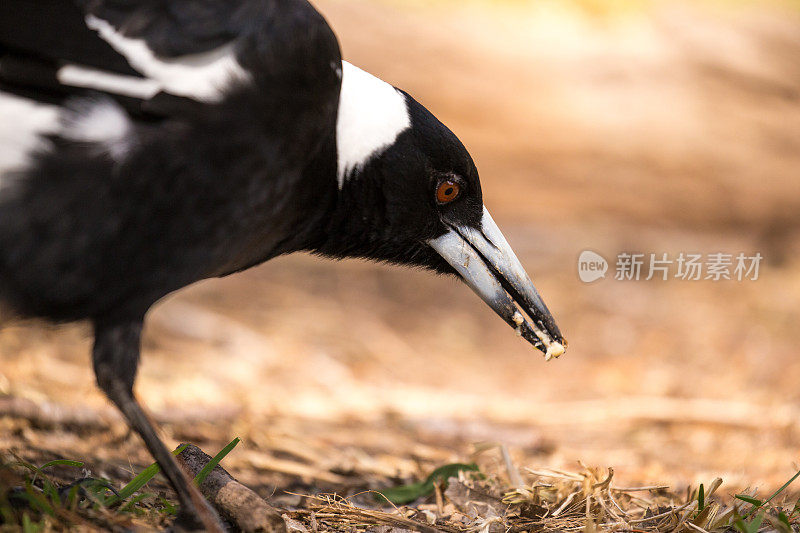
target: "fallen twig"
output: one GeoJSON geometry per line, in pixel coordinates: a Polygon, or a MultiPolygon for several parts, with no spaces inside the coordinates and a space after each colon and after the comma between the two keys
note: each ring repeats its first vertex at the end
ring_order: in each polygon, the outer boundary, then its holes
{"type": "MultiPolygon", "coordinates": [[[[253,491],[237,481],[224,469],[220,466],[216,466],[201,484],[200,489],[203,494],[225,518],[232,522],[241,530],[246,533],[255,532],[286,532],[287,528],[279,510],[271,506],[253,491]]],[[[192,477],[196,476],[212,458],[196,446],[189,444],[177,457],[181,463],[192,477]]]]}

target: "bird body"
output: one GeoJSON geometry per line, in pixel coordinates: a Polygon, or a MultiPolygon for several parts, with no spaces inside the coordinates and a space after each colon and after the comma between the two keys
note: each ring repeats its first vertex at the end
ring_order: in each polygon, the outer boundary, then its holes
{"type": "Polygon", "coordinates": [[[460,277],[518,333],[550,357],[563,353],[561,332],[484,205],[476,165],[457,136],[407,93],[341,60],[337,38],[320,14],[306,0],[4,0],[0,6],[0,90],[39,102],[14,104],[37,113],[35,140],[19,141],[22,155],[14,159],[18,170],[5,174],[0,195],[0,301],[20,315],[59,321],[91,320],[95,330],[93,361],[98,383],[140,435],[178,493],[185,519],[196,527],[217,528],[216,520],[166,450],[133,394],[142,325],[147,311],[162,297],[199,280],[234,273],[283,254],[306,251],[333,258],[356,257],[422,267],[460,277]]]}
{"type": "MultiPolygon", "coordinates": [[[[113,98],[96,96],[68,103],[56,134],[34,158],[34,162],[0,198],[0,294],[18,313],[61,320],[107,317],[140,318],[152,304],[167,293],[198,280],[246,268],[274,256],[304,248],[311,232],[330,215],[337,183],[322,179],[336,164],[333,148],[339,84],[338,70],[329,64],[339,56],[331,33],[312,45],[328,52],[321,73],[315,76],[289,69],[269,72],[265,79],[236,84],[236,77],[209,82],[231,84],[224,99],[212,105],[175,113],[156,122],[134,121],[113,98]],[[287,87],[282,95],[274,88],[287,87]]],[[[241,61],[259,62],[252,46],[242,43],[241,61]]],[[[261,17],[266,34],[274,17],[285,15],[265,10],[261,17]]],[[[283,56],[308,56],[309,50],[283,49],[283,56]]]]}

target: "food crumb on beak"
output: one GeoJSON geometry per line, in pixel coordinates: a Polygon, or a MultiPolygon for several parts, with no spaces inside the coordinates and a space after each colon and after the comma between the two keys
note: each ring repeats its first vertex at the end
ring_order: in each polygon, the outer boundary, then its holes
{"type": "Polygon", "coordinates": [[[524,318],[522,316],[519,311],[516,311],[512,317],[512,321],[516,324],[515,332],[517,336],[522,337],[522,331],[521,327],[524,322],[524,318]]]}
{"type": "Polygon", "coordinates": [[[565,349],[561,343],[557,342],[553,342],[547,346],[547,350],[545,354],[545,360],[548,361],[554,358],[557,358],[562,355],[565,351],[565,349]]]}
{"type": "MultiPolygon", "coordinates": [[[[553,341],[548,334],[542,331],[533,323],[531,327],[536,335],[544,343],[546,350],[544,357],[547,362],[554,358],[557,358],[566,352],[564,346],[559,342],[553,341]]],[[[512,317],[512,320],[516,326],[515,331],[518,336],[522,335],[521,327],[526,321],[519,311],[516,311],[512,317]]]]}
{"type": "MultiPolygon", "coordinates": [[[[545,332],[538,328],[535,324],[531,324],[531,327],[538,338],[542,341],[546,348],[545,356],[545,361],[549,361],[554,358],[557,358],[566,352],[564,346],[559,342],[555,341],[545,332]]],[[[521,322],[523,317],[517,311],[512,319],[518,326],[522,323],[517,321],[517,316],[521,322]]]]}

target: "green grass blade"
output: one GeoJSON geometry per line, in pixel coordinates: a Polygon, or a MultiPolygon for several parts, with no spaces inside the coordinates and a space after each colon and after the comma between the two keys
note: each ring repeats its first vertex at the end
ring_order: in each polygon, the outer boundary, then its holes
{"type": "Polygon", "coordinates": [[[433,483],[438,480],[446,481],[451,477],[456,477],[460,471],[478,471],[478,466],[473,463],[468,464],[454,463],[453,464],[445,465],[436,469],[430,474],[426,480],[426,483],[433,483]]]}
{"type": "MultiPolygon", "coordinates": [[[[112,505],[125,500],[143,487],[157,475],[160,471],[160,467],[156,461],[146,468],[119,491],[119,496],[113,496],[106,501],[106,505],[112,505]]],[[[185,449],[186,445],[182,445],[172,452],[175,456],[185,449]]]]}
{"type": "Polygon", "coordinates": [[[55,506],[61,504],[61,499],[59,494],[56,485],[48,480],[43,482],[43,492],[45,496],[49,498],[49,501],[55,506]]]}
{"type": "Polygon", "coordinates": [[[758,508],[763,505],[762,501],[756,498],[741,494],[735,496],[735,498],[750,504],[758,508]]]}
{"type": "Polygon", "coordinates": [[[704,485],[701,483],[699,487],[698,496],[698,514],[704,510],[705,506],[705,500],[704,485]]]}
{"type": "Polygon", "coordinates": [[[50,461],[35,469],[33,477],[31,482],[35,482],[38,476],[42,474],[44,478],[43,470],[47,468],[54,466],[67,466],[80,467],[84,466],[84,462],[63,459],[50,461]]]}
{"type": "Polygon", "coordinates": [[[194,479],[195,484],[200,486],[209,474],[220,462],[224,458],[238,445],[241,440],[239,437],[236,437],[218,453],[213,457],[211,461],[204,466],[194,479]]]}
{"type": "Polygon", "coordinates": [[[384,500],[396,505],[404,505],[412,502],[423,496],[429,494],[433,489],[433,484],[429,485],[424,482],[418,482],[405,485],[387,488],[379,492],[375,495],[377,500],[382,502],[384,500]]]}
{"type": "Polygon", "coordinates": [[[18,461],[11,462],[2,466],[9,468],[16,467],[23,467],[29,470],[33,473],[36,473],[38,469],[35,465],[22,460],[16,460],[18,461]]]}
{"type": "MultiPolygon", "coordinates": [[[[799,471],[781,487],[759,506],[764,506],[771,502],[775,498],[780,494],[792,483],[800,476],[800,471],[799,471]]],[[[748,513],[747,518],[757,509],[755,508],[748,513]]]]}
{"type": "Polygon", "coordinates": [[[112,499],[118,498],[119,492],[116,491],[109,480],[94,478],[89,478],[81,481],[79,486],[94,504],[101,507],[106,507],[112,503],[112,499]]]}
{"type": "Polygon", "coordinates": [[[164,507],[165,512],[171,515],[176,515],[177,513],[177,508],[162,496],[160,499],[161,502],[164,507]]]}
{"type": "Polygon", "coordinates": [[[111,497],[107,503],[111,505],[119,501],[123,501],[131,496],[143,487],[157,475],[160,471],[160,467],[157,463],[153,463],[141,472],[119,491],[119,496],[115,497],[111,497]]]}
{"type": "Polygon", "coordinates": [[[67,494],[66,501],[67,506],[69,510],[74,511],[77,507],[79,500],[79,485],[75,485],[70,488],[67,494]]]}
{"type": "Polygon", "coordinates": [[[142,501],[147,498],[156,496],[152,493],[141,493],[134,496],[120,508],[120,511],[125,512],[136,512],[136,506],[142,501]]]}
{"type": "Polygon", "coordinates": [[[395,505],[402,505],[410,503],[424,496],[431,494],[434,490],[434,486],[437,481],[446,482],[449,478],[457,476],[459,471],[478,471],[477,464],[467,464],[455,463],[440,467],[435,470],[427,477],[425,481],[394,487],[384,489],[376,495],[376,500],[381,501],[386,500],[395,505]]]}
{"type": "Polygon", "coordinates": [[[756,533],[758,531],[765,517],[765,513],[761,512],[754,518],[750,525],[752,533],[756,533]]]}
{"type": "Polygon", "coordinates": [[[757,533],[757,529],[752,529],[752,524],[744,521],[743,519],[738,519],[735,524],[736,528],[742,533],[757,533]]]}
{"type": "Polygon", "coordinates": [[[38,470],[43,470],[49,467],[54,466],[62,466],[83,467],[84,463],[80,461],[61,459],[63,460],[54,460],[46,463],[39,467],[38,470]]]}
{"type": "Polygon", "coordinates": [[[43,514],[54,516],[55,512],[50,503],[44,495],[37,492],[32,484],[28,481],[25,486],[25,492],[24,496],[32,507],[39,510],[43,514]]]}
{"type": "Polygon", "coordinates": [[[25,533],[38,533],[42,528],[40,523],[34,523],[32,522],[28,513],[24,513],[22,519],[22,531],[25,533]]]}

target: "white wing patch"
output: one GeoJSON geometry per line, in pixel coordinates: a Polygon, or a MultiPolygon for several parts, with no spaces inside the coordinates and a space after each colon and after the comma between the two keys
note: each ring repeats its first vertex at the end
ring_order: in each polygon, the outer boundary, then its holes
{"type": "Polygon", "coordinates": [[[95,143],[106,151],[115,159],[122,159],[128,152],[131,142],[132,121],[125,111],[114,101],[109,98],[89,98],[73,101],[62,110],[60,135],[67,139],[80,142],[95,143]]]}
{"type": "Polygon", "coordinates": [[[341,190],[345,181],[351,174],[394,143],[400,134],[412,125],[404,95],[387,83],[346,62],[343,62],[343,75],[336,129],[338,166],[338,183],[341,190]]]}
{"type": "Polygon", "coordinates": [[[174,59],[167,59],[156,56],[143,39],[130,38],[123,35],[107,22],[92,15],[88,15],[85,20],[88,27],[94,30],[119,53],[126,57],[132,67],[144,75],[160,84],[160,89],[171,94],[212,102],[220,100],[224,95],[224,91],[232,80],[249,80],[249,75],[236,60],[232,46],[228,45],[208,52],[184,56],[174,59]]]}
{"type": "Polygon", "coordinates": [[[88,88],[141,99],[150,99],[163,89],[159,82],[145,78],[109,73],[95,69],[77,65],[68,64],[58,70],[56,76],[59,83],[74,87],[88,88]]]}
{"type": "Polygon", "coordinates": [[[110,98],[90,98],[73,100],[64,107],[37,103],[5,93],[0,93],[0,115],[4,120],[0,121],[0,196],[6,187],[11,188],[11,180],[7,178],[11,173],[24,169],[30,162],[30,156],[36,150],[49,148],[49,142],[42,136],[50,134],[57,135],[75,141],[93,143],[116,159],[123,158],[130,148],[132,140],[132,123],[125,111],[110,98]]]}
{"type": "Polygon", "coordinates": [[[30,153],[37,148],[46,146],[45,142],[39,135],[57,132],[59,123],[59,111],[57,106],[35,103],[29,100],[4,93],[0,93],[0,151],[0,190],[9,185],[8,180],[4,178],[4,174],[24,167],[28,162],[30,153]]]}

